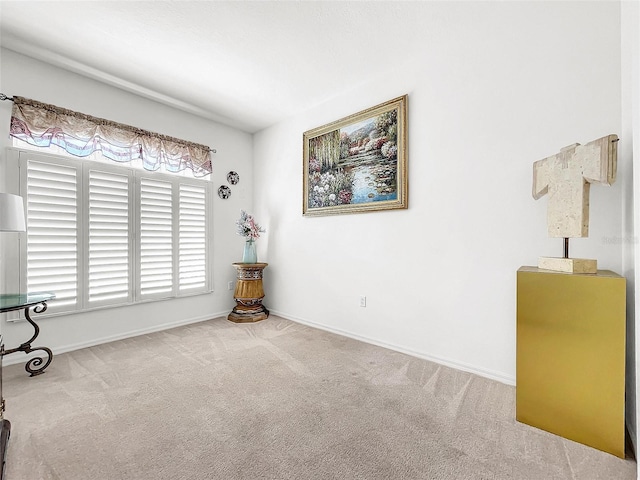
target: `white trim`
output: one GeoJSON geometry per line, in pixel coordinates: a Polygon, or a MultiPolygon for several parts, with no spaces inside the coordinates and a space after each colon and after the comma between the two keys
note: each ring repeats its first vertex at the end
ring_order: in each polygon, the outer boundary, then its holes
{"type": "MultiPolygon", "coordinates": [[[[343,330],[329,327],[314,322],[271,309],[270,314],[298,323],[392,350],[459,370],[471,373],[515,387],[515,378],[491,370],[479,368],[465,363],[437,356],[427,354],[403,347],[356,334],[343,330]]],[[[185,325],[221,318],[225,319],[229,311],[225,311],[163,324],[113,335],[75,344],[71,344],[53,349],[54,356],[64,353],[124,339],[170,329],[185,325]]],[[[26,362],[31,356],[11,355],[2,359],[5,366],[26,362]]]]}
{"type": "Polygon", "coordinates": [[[271,314],[302,324],[371,344],[392,350],[459,370],[471,373],[512,386],[516,386],[515,378],[496,371],[481,368],[465,363],[439,356],[431,355],[386,342],[328,326],[273,310],[269,310],[271,314]]]}
{"type": "MultiPolygon", "coordinates": [[[[74,315],[107,309],[128,307],[148,303],[155,303],[161,301],[165,301],[174,300],[202,295],[209,295],[215,293],[214,290],[206,292],[199,292],[184,294],[177,297],[149,298],[135,302],[119,304],[113,304],[96,306],[82,310],[70,312],[66,311],[49,313],[51,312],[48,310],[42,314],[38,314],[38,319],[46,319],[64,316],[74,315]]],[[[23,310],[18,310],[11,312],[7,312],[5,320],[10,323],[19,322],[26,322],[24,315],[23,310]]]]}
{"type": "MultiPolygon", "coordinates": [[[[100,310],[105,310],[109,308],[120,308],[131,307],[148,303],[163,302],[169,300],[178,300],[182,298],[195,297],[199,295],[210,295],[216,291],[212,290],[209,292],[204,292],[186,293],[177,297],[146,298],[137,302],[123,303],[116,305],[101,305],[72,312],[56,312],[50,313],[48,309],[45,313],[38,313],[38,319],[61,317],[67,317],[70,315],[79,315],[84,313],[93,312],[100,310]]],[[[24,310],[13,310],[15,311],[2,314],[8,316],[4,320],[10,323],[19,322],[25,322],[28,320],[24,316],[24,310]]]]}
{"type": "MultiPolygon", "coordinates": [[[[90,340],[88,341],[52,348],[55,362],[55,356],[65,353],[107,343],[171,329],[182,326],[222,318],[226,319],[229,310],[224,310],[226,311],[214,313],[153,326],[90,340]]],[[[5,366],[16,364],[25,363],[29,358],[43,355],[38,351],[34,351],[31,355],[26,355],[21,352],[3,357],[2,361],[5,366]]],[[[13,346],[5,345],[6,348],[13,348],[13,346]]],[[[37,346],[41,346],[37,341],[37,346]]]]}

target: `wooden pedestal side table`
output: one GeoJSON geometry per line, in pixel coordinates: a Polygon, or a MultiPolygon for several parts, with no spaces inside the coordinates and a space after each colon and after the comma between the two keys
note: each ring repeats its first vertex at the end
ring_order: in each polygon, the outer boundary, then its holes
{"type": "Polygon", "coordinates": [[[256,322],[268,318],[270,312],[261,304],[264,297],[263,285],[262,281],[264,268],[269,264],[265,263],[232,263],[237,271],[237,281],[234,293],[234,297],[236,305],[228,317],[228,320],[238,323],[245,323],[256,322]]]}

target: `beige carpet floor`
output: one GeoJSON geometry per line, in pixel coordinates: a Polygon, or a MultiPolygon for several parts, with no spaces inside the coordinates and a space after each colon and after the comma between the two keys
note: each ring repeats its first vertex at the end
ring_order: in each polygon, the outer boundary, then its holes
{"type": "Polygon", "coordinates": [[[514,387],[274,317],[253,325],[240,325],[218,319],[56,356],[45,374],[30,379],[20,364],[4,368],[6,416],[13,424],[8,453],[7,476],[8,480],[231,479],[574,479],[636,479],[636,462],[612,456],[514,421],[514,387]]]}

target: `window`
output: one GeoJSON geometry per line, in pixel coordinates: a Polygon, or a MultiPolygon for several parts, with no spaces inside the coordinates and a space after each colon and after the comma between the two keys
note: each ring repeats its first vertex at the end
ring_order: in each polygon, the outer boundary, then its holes
{"type": "Polygon", "coordinates": [[[21,247],[21,285],[23,291],[50,291],[56,294],[56,301],[50,303],[50,313],[80,311],[107,306],[124,305],[143,301],[210,292],[209,244],[211,185],[208,181],[148,172],[121,166],[19,150],[17,154],[20,176],[20,192],[25,199],[27,219],[27,234],[23,236],[21,247]]]}

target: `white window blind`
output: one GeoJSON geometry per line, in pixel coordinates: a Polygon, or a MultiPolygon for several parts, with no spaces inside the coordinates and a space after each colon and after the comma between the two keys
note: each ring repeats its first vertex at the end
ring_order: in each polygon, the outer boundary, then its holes
{"type": "Polygon", "coordinates": [[[180,184],[179,193],[179,219],[179,290],[188,290],[196,288],[203,288],[206,284],[206,216],[205,205],[206,193],[204,187],[193,185],[180,184]]]}
{"type": "Polygon", "coordinates": [[[88,299],[89,303],[116,303],[131,299],[130,279],[129,184],[129,176],[91,169],[85,182],[89,190],[88,231],[88,299]]]}
{"type": "Polygon", "coordinates": [[[171,293],[173,288],[173,204],[172,183],[154,180],[143,177],[140,183],[140,287],[142,296],[171,293]]]}
{"type": "Polygon", "coordinates": [[[28,292],[48,291],[56,293],[56,303],[58,307],[75,308],[78,302],[78,229],[77,216],[78,212],[77,193],[78,178],[76,169],[55,163],[35,161],[28,161],[26,165],[27,192],[26,196],[27,222],[26,242],[27,246],[26,279],[28,292]]]}
{"type": "Polygon", "coordinates": [[[49,304],[51,313],[79,311],[112,305],[123,305],[143,301],[210,292],[209,243],[211,186],[209,181],[135,171],[129,168],[21,151],[18,154],[22,195],[26,197],[27,233],[21,252],[21,282],[28,291],[55,292],[57,299],[49,304]]]}

